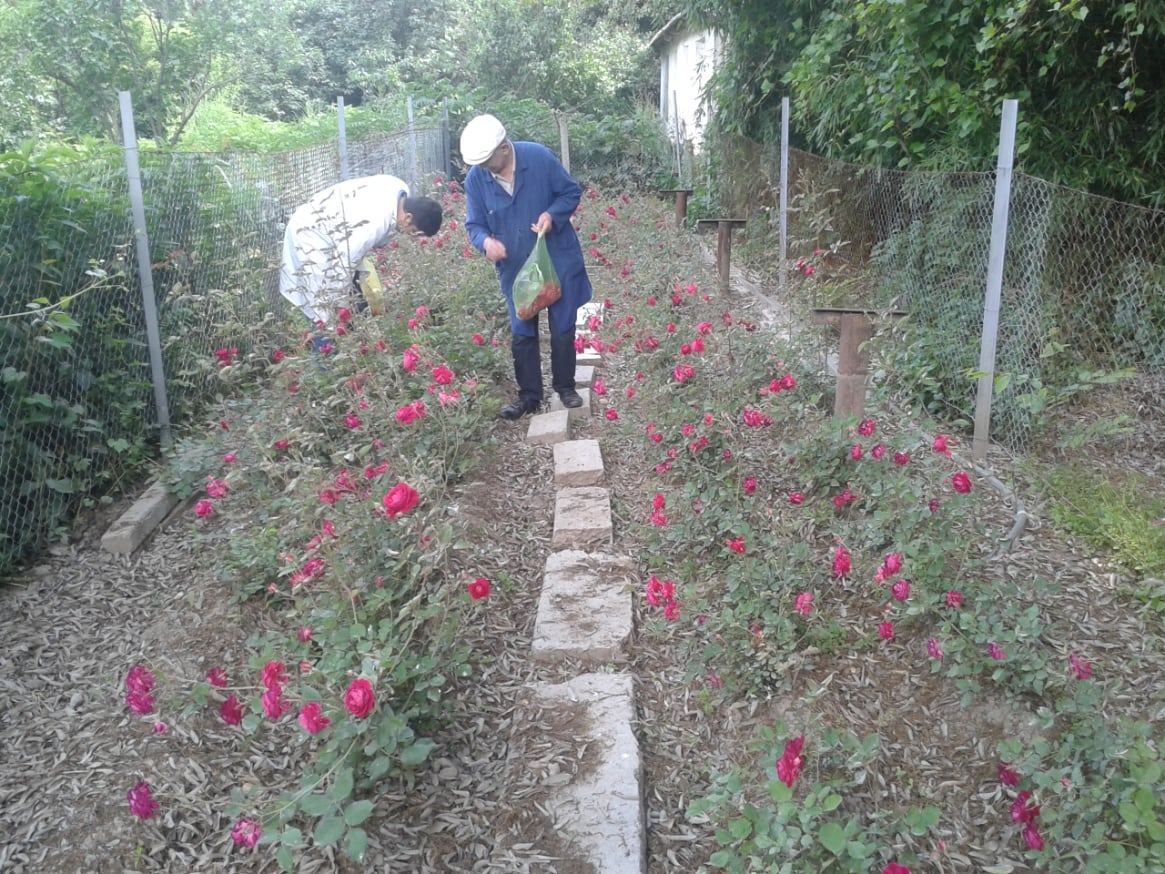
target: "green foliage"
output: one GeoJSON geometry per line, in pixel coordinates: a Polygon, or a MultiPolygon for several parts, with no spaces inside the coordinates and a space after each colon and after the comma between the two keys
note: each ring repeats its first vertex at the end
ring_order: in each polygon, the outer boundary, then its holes
{"type": "Polygon", "coordinates": [[[1089,545],[1109,553],[1120,566],[1141,575],[1152,576],[1165,573],[1165,534],[1160,521],[1165,515],[1165,499],[1157,496],[1152,482],[1131,474],[1125,482],[1113,482],[1110,474],[1074,466],[1065,465],[1054,468],[1047,479],[1051,501],[1051,517],[1055,523],[1089,545]]]}
{"type": "Polygon", "coordinates": [[[723,131],[746,135],[765,142],[779,142],[781,112],[782,82],[790,66],[807,44],[820,24],[823,13],[831,4],[815,0],[746,0],[742,2],[722,2],[718,0],[686,0],[681,6],[694,22],[717,28],[725,36],[726,48],[725,64],[713,76],[711,91],[717,109],[713,123],[723,131]]]}
{"type": "Polygon", "coordinates": [[[761,727],[758,740],[765,777],[729,773],[714,776],[709,794],[690,803],[687,816],[697,823],[716,823],[716,841],[722,848],[709,857],[709,868],[737,874],[760,871],[781,874],[806,871],[876,872],[892,861],[917,861],[912,853],[889,855],[896,844],[910,844],[910,835],[924,836],[939,824],[940,810],[932,808],[898,810],[891,805],[875,812],[861,813],[846,802],[848,787],[865,782],[868,770],[877,769],[878,735],[861,738],[850,732],[827,728],[806,734],[802,753],[807,773],[791,786],[775,778],[776,764],[793,733],[783,721],[774,728],[761,727]],[[755,798],[750,794],[758,784],[766,791],[755,798]]]}
{"type": "Polygon", "coordinates": [[[1055,709],[1040,710],[1043,734],[1027,742],[1014,738],[999,745],[999,758],[1010,763],[1020,776],[1018,789],[1031,792],[1039,808],[1037,823],[1046,847],[1027,853],[1036,864],[1068,865],[1090,874],[1157,871],[1165,848],[1165,809],[1160,800],[1165,794],[1165,765],[1162,760],[1158,734],[1150,722],[1125,718],[1115,721],[1096,719],[1094,714],[1105,706],[1105,689],[1089,680],[1078,681],[1055,709]]]}
{"type": "Polygon", "coordinates": [[[628,99],[639,95],[634,83],[642,80],[647,57],[645,40],[625,30],[589,16],[585,5],[542,2],[535,0],[463,0],[445,39],[432,49],[447,62],[434,64],[454,83],[479,88],[493,100],[506,97],[538,99],[559,110],[572,110],[585,106],[597,114],[625,110],[628,99]]]}
{"type": "Polygon", "coordinates": [[[130,294],[124,264],[89,262],[112,223],[114,238],[132,239],[124,214],[112,215],[103,196],[87,184],[103,162],[95,154],[87,164],[68,162],[76,156],[63,150],[34,156],[29,150],[0,156],[0,261],[8,290],[0,305],[0,439],[8,477],[19,486],[5,490],[0,501],[0,522],[6,534],[0,565],[6,571],[50,537],[60,533],[83,502],[103,494],[143,468],[153,436],[144,423],[150,383],[140,336],[140,302],[130,294]],[[29,300],[12,297],[15,289],[32,289],[29,300]]]}
{"type": "Polygon", "coordinates": [[[790,96],[796,141],[834,158],[882,166],[954,170],[986,170],[995,156],[1001,100],[1020,100],[1020,129],[1016,147],[1024,171],[1044,179],[1132,201],[1159,206],[1164,188],[1159,170],[1165,112],[1161,66],[1154,61],[1165,45],[1165,18],[1153,4],[1015,3],[981,4],[973,0],[825,2],[820,1],[723,3],[716,0],[687,0],[687,12],[727,35],[728,56],[712,87],[719,109],[717,126],[769,143],[777,141],[780,98],[790,96]]]}

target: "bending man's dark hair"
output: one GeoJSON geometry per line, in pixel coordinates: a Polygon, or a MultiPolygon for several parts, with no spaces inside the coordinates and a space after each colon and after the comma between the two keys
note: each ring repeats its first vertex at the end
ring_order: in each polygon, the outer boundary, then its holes
{"type": "Polygon", "coordinates": [[[434,236],[439,230],[442,222],[443,212],[440,203],[430,198],[424,197],[406,197],[404,201],[404,211],[411,214],[413,225],[426,236],[434,236]]]}

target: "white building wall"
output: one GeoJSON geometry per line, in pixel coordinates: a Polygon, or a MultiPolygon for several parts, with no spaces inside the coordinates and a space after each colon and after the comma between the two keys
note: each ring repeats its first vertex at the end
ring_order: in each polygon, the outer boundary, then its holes
{"type": "Polygon", "coordinates": [[[661,77],[660,112],[673,141],[690,141],[694,151],[698,152],[702,143],[704,127],[708,119],[709,107],[702,94],[721,56],[721,44],[719,34],[709,30],[696,32],[677,31],[661,55],[661,77]]]}

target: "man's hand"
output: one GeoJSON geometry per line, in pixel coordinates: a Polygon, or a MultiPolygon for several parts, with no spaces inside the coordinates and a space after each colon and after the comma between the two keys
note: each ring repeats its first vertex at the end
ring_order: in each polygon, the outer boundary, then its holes
{"type": "Polygon", "coordinates": [[[553,227],[553,220],[551,215],[547,212],[543,212],[539,217],[535,223],[531,225],[531,230],[537,233],[547,233],[551,231],[553,227]]]}
{"type": "Polygon", "coordinates": [[[499,240],[491,236],[486,238],[483,244],[483,250],[488,262],[495,263],[506,258],[507,254],[505,245],[499,240]]]}

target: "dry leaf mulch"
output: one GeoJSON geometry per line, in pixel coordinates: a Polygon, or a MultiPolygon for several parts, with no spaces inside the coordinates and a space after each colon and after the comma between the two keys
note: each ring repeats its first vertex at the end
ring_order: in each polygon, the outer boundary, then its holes
{"type": "MultiPolygon", "coordinates": [[[[260,607],[232,602],[230,589],[179,513],[132,558],[103,554],[99,536],[123,504],[0,590],[0,707],[0,872],[87,872],[274,871],[273,853],[235,848],[221,805],[240,766],[257,784],[293,769],[309,749],[296,732],[268,733],[251,743],[208,711],[135,716],[124,705],[125,672],[139,661],[157,671],[163,689],[181,689],[218,664],[245,664],[247,635],[272,621],[260,607]],[[146,823],[129,815],[125,793],[138,779],[149,779],[163,808],[146,823]],[[169,726],[155,733],[155,717],[169,726]]],[[[641,631],[632,642],[630,669],[636,674],[637,733],[644,754],[650,874],[690,874],[716,849],[706,826],[687,821],[686,806],[706,789],[711,770],[749,762],[757,726],[813,718],[882,736],[882,754],[849,803],[933,803],[945,811],[939,828],[914,848],[936,856],[934,871],[976,871],[990,863],[1028,870],[993,767],[995,742],[1033,731],[1032,714],[1020,703],[990,693],[966,709],[922,657],[903,648],[838,657],[827,666],[806,659],[793,671],[790,693],[752,702],[726,701],[687,677],[673,647],[641,631]]],[[[451,684],[452,718],[436,731],[437,750],[411,783],[389,781],[377,795],[366,864],[358,867],[330,849],[304,854],[297,871],[486,872],[572,872],[545,802],[546,790],[581,767],[570,725],[513,723],[529,681],[560,682],[581,672],[577,665],[536,666],[526,656],[554,517],[551,449],[524,445],[521,425],[502,426],[497,462],[458,489],[451,509],[466,522],[475,547],[462,558],[474,573],[512,581],[492,596],[481,623],[464,631],[475,653],[473,674],[451,684]]],[[[1118,686],[1101,718],[1125,714],[1165,721],[1160,620],[1127,597],[1125,579],[1063,539],[1029,506],[1035,520],[1012,551],[997,559],[999,572],[1020,582],[1040,575],[1061,587],[1047,610],[1049,646],[1088,654],[1101,681],[1118,686]]],[[[645,469],[630,448],[603,445],[616,516],[616,553],[637,557],[637,545],[620,538],[619,515],[644,492],[645,469]]],[[[579,436],[600,436],[603,424],[596,419],[579,436]]]]}

